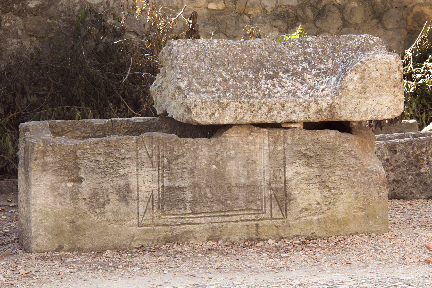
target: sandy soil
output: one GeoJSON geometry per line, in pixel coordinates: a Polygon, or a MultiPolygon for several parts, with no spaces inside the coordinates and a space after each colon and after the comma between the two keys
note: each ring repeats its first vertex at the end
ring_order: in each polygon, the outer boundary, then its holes
{"type": "Polygon", "coordinates": [[[0,194],[0,287],[432,287],[432,252],[427,244],[432,244],[432,200],[389,200],[390,232],[380,235],[376,234],[341,236],[319,239],[310,239],[302,238],[240,243],[212,242],[200,243],[172,244],[149,248],[139,248],[131,250],[88,253],[48,253],[32,254],[24,252],[18,242],[17,229],[17,200],[15,194],[0,194]]]}

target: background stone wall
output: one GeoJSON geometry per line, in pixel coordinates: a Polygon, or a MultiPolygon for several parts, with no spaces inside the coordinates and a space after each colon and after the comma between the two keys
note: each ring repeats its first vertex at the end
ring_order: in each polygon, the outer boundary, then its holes
{"type": "MultiPolygon", "coordinates": [[[[388,50],[400,53],[411,45],[416,38],[425,21],[432,19],[432,0],[361,0],[357,1],[335,0],[194,0],[155,0],[160,5],[172,9],[173,13],[178,12],[186,5],[184,16],[188,17],[193,10],[198,11],[198,21],[200,25],[200,33],[202,38],[219,38],[240,39],[244,34],[243,28],[247,25],[259,26],[260,30],[267,36],[274,38],[283,34],[292,33],[301,24],[309,35],[366,33],[381,37],[385,42],[388,50]]],[[[55,30],[65,25],[74,25],[75,18],[79,11],[86,3],[90,3],[100,11],[110,9],[115,12],[113,20],[132,11],[134,0],[0,0],[0,52],[11,48],[23,41],[27,43],[52,36],[55,30]]],[[[142,31],[142,24],[134,22],[131,14],[127,19],[131,35],[139,35],[142,31]]]]}

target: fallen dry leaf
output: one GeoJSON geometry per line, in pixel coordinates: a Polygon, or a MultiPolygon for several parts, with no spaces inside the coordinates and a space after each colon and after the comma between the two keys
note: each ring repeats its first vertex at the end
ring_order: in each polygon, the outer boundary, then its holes
{"type": "Polygon", "coordinates": [[[425,262],[431,264],[432,263],[432,259],[430,257],[426,259],[425,262]]]}
{"type": "Polygon", "coordinates": [[[25,276],[31,272],[32,271],[20,270],[19,269],[19,274],[25,276]]]}
{"type": "Polygon", "coordinates": [[[425,244],[425,247],[430,250],[432,250],[432,243],[427,243],[429,244],[425,244]]]}

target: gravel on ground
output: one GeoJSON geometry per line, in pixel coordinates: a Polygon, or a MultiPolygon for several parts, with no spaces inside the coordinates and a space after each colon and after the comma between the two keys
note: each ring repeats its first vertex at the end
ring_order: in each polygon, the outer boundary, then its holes
{"type": "Polygon", "coordinates": [[[259,287],[432,287],[432,223],[432,200],[389,200],[390,231],[384,234],[364,234],[313,239],[305,238],[259,241],[251,241],[243,243],[216,242],[172,244],[153,247],[86,253],[72,252],[25,253],[18,240],[18,211],[16,194],[0,194],[0,287],[259,287]]]}

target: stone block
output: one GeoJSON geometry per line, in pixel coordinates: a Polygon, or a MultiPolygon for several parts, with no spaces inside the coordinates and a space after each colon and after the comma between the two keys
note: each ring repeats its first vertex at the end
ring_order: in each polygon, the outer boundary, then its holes
{"type": "Polygon", "coordinates": [[[376,154],[381,161],[386,173],[389,195],[389,199],[428,199],[432,198],[432,157],[431,153],[432,147],[432,132],[413,132],[409,133],[401,133],[376,135],[376,154]]]}
{"type": "Polygon", "coordinates": [[[262,0],[261,3],[267,12],[271,12],[276,6],[277,2],[277,0],[262,0]]]}
{"type": "Polygon", "coordinates": [[[342,27],[343,23],[342,17],[340,12],[337,6],[330,4],[326,4],[319,10],[317,18],[315,22],[315,25],[322,30],[331,34],[338,34],[339,29],[342,27]]]}
{"type": "Polygon", "coordinates": [[[285,6],[294,6],[298,5],[298,2],[300,1],[296,0],[278,0],[278,5],[285,6]]]}
{"type": "Polygon", "coordinates": [[[429,124],[429,125],[422,129],[422,132],[432,131],[432,123],[429,124]]]}
{"type": "Polygon", "coordinates": [[[392,8],[385,12],[382,21],[384,25],[387,29],[400,29],[404,28],[406,24],[405,23],[403,16],[403,11],[400,9],[392,8]]]}
{"type": "Polygon", "coordinates": [[[247,0],[238,0],[236,3],[236,7],[234,8],[236,8],[235,12],[238,13],[243,13],[245,10],[247,2],[247,0]]]}
{"type": "MultiPolygon", "coordinates": [[[[235,11],[235,8],[237,0],[224,0],[224,5],[225,3],[226,7],[230,9],[230,10],[233,9],[232,11],[235,11]]],[[[229,32],[227,31],[226,31],[224,32],[229,32]]]]}
{"type": "Polygon", "coordinates": [[[218,40],[182,40],[170,41],[160,54],[160,60],[163,66],[151,89],[158,114],[166,112],[179,121],[195,124],[230,124],[341,121],[355,121],[394,118],[402,112],[404,101],[402,79],[402,66],[398,55],[386,51],[383,42],[378,38],[368,35],[332,36],[308,37],[288,41],[282,44],[270,39],[259,39],[244,41],[218,40]]]}
{"type": "Polygon", "coordinates": [[[369,12],[366,6],[366,5],[359,3],[355,2],[351,2],[344,5],[343,14],[344,19],[349,23],[353,25],[358,24],[364,23],[367,20],[369,12]]]}
{"type": "MultiPolygon", "coordinates": [[[[407,23],[406,24],[406,29],[409,30],[421,31],[426,21],[430,21],[431,18],[432,20],[432,8],[430,5],[426,4],[417,4],[410,7],[410,10],[412,11],[408,11],[408,14],[406,18],[407,23]]],[[[418,34],[419,33],[416,33],[416,38],[418,34]]]]}
{"type": "Polygon", "coordinates": [[[259,14],[262,12],[261,8],[261,4],[260,0],[248,0],[246,5],[245,8],[244,13],[250,15],[254,15],[259,14]]]}
{"type": "Polygon", "coordinates": [[[220,0],[221,1],[214,1],[209,3],[207,8],[213,10],[222,10],[226,8],[226,5],[225,7],[224,1],[220,0]]]}
{"type": "MultiPolygon", "coordinates": [[[[381,38],[386,44],[386,48],[390,51],[404,51],[402,45],[401,46],[402,40],[402,35],[401,30],[393,29],[395,30],[389,30],[385,31],[381,38]]],[[[375,31],[378,32],[380,31],[375,31]]]]}
{"type": "Polygon", "coordinates": [[[113,135],[122,136],[138,136],[144,133],[157,131],[163,133],[174,134],[182,138],[204,138],[212,136],[222,126],[216,125],[197,126],[179,122],[171,118],[161,117],[133,117],[135,118],[102,119],[80,120],[53,120],[48,122],[50,132],[53,137],[64,137],[81,140],[92,138],[101,138],[113,135]]]}
{"type": "MultiPolygon", "coordinates": [[[[301,6],[297,12],[298,16],[303,23],[304,23],[302,26],[306,25],[304,24],[309,24],[309,26],[312,21],[313,23],[314,17],[314,13],[313,8],[309,5],[303,5],[302,8],[301,6]]],[[[309,30],[306,30],[309,36],[309,30]]]]}
{"type": "MultiPolygon", "coordinates": [[[[250,239],[278,239],[296,236],[318,237],[342,234],[386,232],[388,228],[387,209],[387,193],[384,171],[374,152],[374,135],[369,131],[353,125],[351,134],[332,130],[313,130],[253,127],[249,124],[223,127],[210,138],[180,138],[176,135],[154,131],[136,135],[108,135],[100,137],[70,137],[53,135],[51,121],[25,123],[20,125],[19,178],[19,215],[20,239],[26,250],[32,252],[57,251],[93,251],[111,249],[126,249],[141,246],[160,245],[167,242],[212,241],[244,241],[250,239]]],[[[88,128],[92,121],[73,121],[54,124],[75,125],[79,132],[81,123],[88,128]]],[[[95,121],[95,128],[105,124],[95,121]]],[[[112,123],[120,121],[112,118],[112,123]]]]}
{"type": "Polygon", "coordinates": [[[208,1],[206,0],[185,0],[184,2],[184,6],[185,4],[187,8],[203,8],[207,6],[208,5],[208,1]]]}

